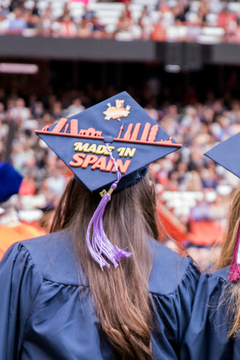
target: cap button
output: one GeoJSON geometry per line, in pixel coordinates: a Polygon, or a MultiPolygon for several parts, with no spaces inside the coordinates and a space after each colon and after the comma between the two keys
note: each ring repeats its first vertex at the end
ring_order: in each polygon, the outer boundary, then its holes
{"type": "Polygon", "coordinates": [[[105,136],[104,138],[104,142],[107,143],[112,143],[114,140],[113,136],[108,135],[110,136],[105,136]]]}

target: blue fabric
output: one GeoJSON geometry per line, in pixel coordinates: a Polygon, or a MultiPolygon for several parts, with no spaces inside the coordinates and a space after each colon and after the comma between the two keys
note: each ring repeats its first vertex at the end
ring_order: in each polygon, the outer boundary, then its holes
{"type": "Polygon", "coordinates": [[[240,178],[239,154],[238,149],[239,151],[240,138],[240,132],[215,146],[204,154],[205,155],[216,162],[235,175],[240,178]]]}
{"type": "Polygon", "coordinates": [[[3,161],[4,162],[0,162],[0,203],[4,202],[10,198],[13,195],[18,193],[21,183],[23,178],[21,174],[16,171],[10,163],[3,161]]]}
{"type": "MultiPolygon", "coordinates": [[[[42,237],[14,244],[7,252],[0,263],[0,360],[67,360],[87,360],[92,359],[117,360],[118,356],[114,352],[101,329],[99,322],[94,310],[94,302],[86,277],[74,257],[70,233],[63,231],[42,237]]],[[[154,261],[149,281],[149,297],[153,311],[153,329],[151,337],[154,359],[178,359],[181,343],[190,319],[194,296],[199,278],[199,271],[190,258],[183,258],[163,245],[151,240],[151,249],[155,254],[154,261]]]]}
{"type": "Polygon", "coordinates": [[[227,335],[231,327],[232,315],[231,311],[232,307],[231,303],[227,304],[226,299],[229,292],[229,287],[235,286],[228,281],[230,267],[226,267],[211,274],[202,274],[200,279],[195,298],[191,320],[182,345],[180,360],[240,360],[240,335],[238,334],[235,338],[228,340],[227,335]]]}

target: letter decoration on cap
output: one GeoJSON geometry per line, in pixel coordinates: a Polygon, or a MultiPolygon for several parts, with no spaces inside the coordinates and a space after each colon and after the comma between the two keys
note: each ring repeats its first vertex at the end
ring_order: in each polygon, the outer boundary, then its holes
{"type": "Polygon", "coordinates": [[[116,189],[119,182],[121,178],[121,174],[118,169],[116,162],[109,147],[110,143],[106,143],[106,146],[117,173],[117,179],[111,186],[108,192],[104,191],[101,192],[102,198],[89,223],[86,234],[86,240],[89,251],[93,259],[98,263],[102,270],[104,266],[110,267],[109,263],[104,259],[103,255],[112,262],[115,268],[118,266],[118,261],[123,257],[129,257],[132,255],[130,252],[124,251],[128,248],[122,249],[118,249],[117,245],[113,245],[107,237],[104,231],[103,226],[103,216],[106,205],[110,201],[112,192],[116,189]],[[90,233],[93,226],[92,241],[90,239],[90,233]]]}

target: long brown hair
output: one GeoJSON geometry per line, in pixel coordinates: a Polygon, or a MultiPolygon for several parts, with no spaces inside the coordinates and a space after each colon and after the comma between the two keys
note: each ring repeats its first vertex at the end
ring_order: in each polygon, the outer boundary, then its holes
{"type": "MultiPolygon", "coordinates": [[[[227,228],[226,239],[222,247],[218,263],[217,264],[217,270],[227,266],[230,266],[233,254],[237,233],[240,220],[240,191],[238,191],[234,198],[229,212],[227,224],[227,228]]],[[[226,298],[225,300],[234,307],[230,309],[232,310],[234,315],[233,322],[230,330],[227,337],[231,337],[237,334],[240,330],[240,280],[234,286],[228,287],[227,291],[229,292],[225,294],[226,298]]]]}
{"type": "Polygon", "coordinates": [[[139,183],[119,193],[113,193],[112,198],[106,207],[103,220],[104,229],[110,241],[120,248],[127,248],[133,255],[129,258],[123,258],[116,269],[112,266],[101,271],[100,267],[90,256],[85,239],[87,227],[92,216],[100,201],[99,195],[92,193],[72,179],[69,183],[58,205],[51,229],[52,232],[67,228],[71,230],[73,237],[73,243],[76,254],[87,275],[91,290],[94,296],[96,311],[102,328],[111,344],[122,359],[133,360],[152,360],[152,353],[150,347],[150,331],[151,315],[148,297],[148,280],[152,265],[152,261],[147,236],[158,240],[158,228],[156,224],[156,203],[154,186],[150,183],[149,173],[139,183]]]}

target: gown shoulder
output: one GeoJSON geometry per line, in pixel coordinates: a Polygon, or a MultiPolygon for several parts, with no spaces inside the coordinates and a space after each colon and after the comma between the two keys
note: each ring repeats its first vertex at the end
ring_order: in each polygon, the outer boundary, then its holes
{"type": "Polygon", "coordinates": [[[240,338],[239,334],[232,338],[228,338],[228,334],[231,328],[233,317],[233,300],[232,295],[235,285],[228,280],[230,268],[229,266],[212,273],[203,273],[200,278],[195,297],[191,319],[182,344],[180,359],[189,360],[235,360],[239,359],[240,349],[240,338]]]}
{"type": "Polygon", "coordinates": [[[154,240],[150,239],[150,246],[153,254],[153,264],[152,269],[149,280],[149,290],[153,293],[161,295],[170,295],[176,291],[177,291],[179,286],[183,285],[184,282],[190,282],[197,283],[200,275],[200,272],[198,268],[194,263],[191,257],[183,257],[174,251],[162,244],[154,240]]]}

